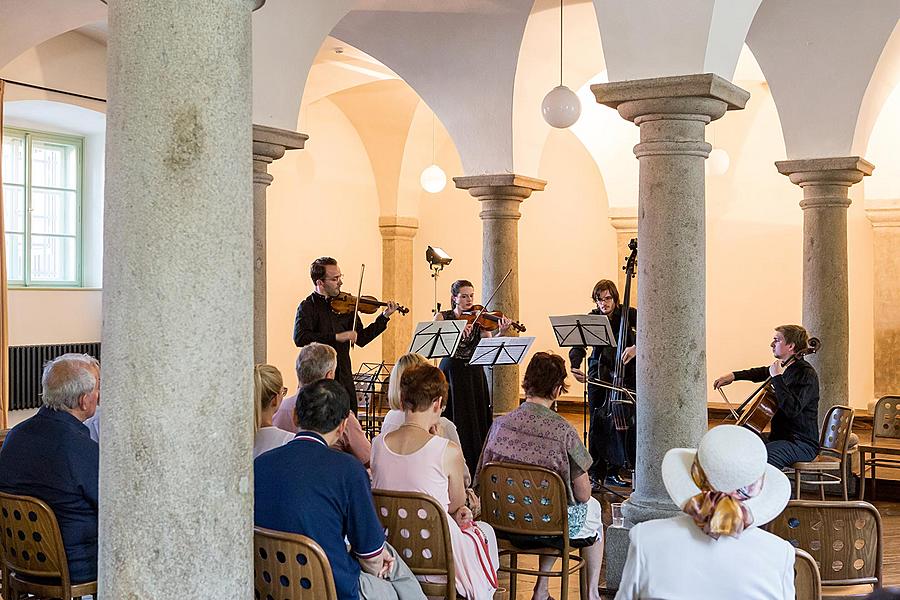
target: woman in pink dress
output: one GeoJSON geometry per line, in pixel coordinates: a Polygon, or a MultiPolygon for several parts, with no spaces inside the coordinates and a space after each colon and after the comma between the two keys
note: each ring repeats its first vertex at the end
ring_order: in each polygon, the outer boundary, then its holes
{"type": "Polygon", "coordinates": [[[426,493],[446,507],[456,569],[456,588],[458,593],[471,600],[491,599],[497,587],[496,571],[499,565],[496,537],[491,527],[484,523],[474,521],[472,512],[466,505],[464,478],[467,469],[460,446],[434,434],[447,396],[447,382],[442,372],[429,363],[408,368],[400,379],[400,397],[405,416],[404,423],[397,429],[373,440],[371,466],[374,489],[426,493]]]}

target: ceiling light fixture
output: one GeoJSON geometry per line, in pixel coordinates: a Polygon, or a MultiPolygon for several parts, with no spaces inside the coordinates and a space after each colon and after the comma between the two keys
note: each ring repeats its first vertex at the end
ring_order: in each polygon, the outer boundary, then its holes
{"type": "Polygon", "coordinates": [[[445,188],[447,181],[447,177],[444,171],[435,163],[435,116],[432,112],[432,163],[421,172],[420,179],[420,185],[426,192],[434,194],[441,192],[445,188]]]}
{"type": "Polygon", "coordinates": [[[562,129],[570,127],[577,121],[581,113],[581,103],[575,92],[563,85],[563,0],[560,0],[560,84],[548,92],[544,98],[541,107],[544,120],[553,127],[562,129]]]}

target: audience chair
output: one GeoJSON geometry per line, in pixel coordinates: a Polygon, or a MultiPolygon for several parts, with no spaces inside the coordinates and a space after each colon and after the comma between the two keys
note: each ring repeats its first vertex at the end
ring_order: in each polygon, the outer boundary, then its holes
{"type": "Polygon", "coordinates": [[[822,588],[822,596],[826,598],[847,598],[864,597],[874,589],[882,588],[883,533],[880,514],[870,503],[859,501],[814,501],[792,500],[780,516],[765,526],[768,531],[789,541],[793,546],[809,553],[819,566],[822,588]]]}
{"type": "Polygon", "coordinates": [[[497,535],[500,555],[510,555],[510,566],[499,569],[510,573],[509,598],[516,598],[516,579],[518,574],[561,578],[561,598],[568,598],[569,575],[578,571],[580,580],[580,598],[586,600],[588,595],[584,558],[572,551],[594,543],[595,539],[570,540],[568,533],[568,504],[565,486],[557,473],[537,466],[505,463],[488,463],[483,466],[479,479],[482,510],[481,518],[493,527],[497,535]],[[544,572],[534,569],[518,568],[518,554],[559,557],[561,561],[561,569],[544,572]]]}
{"type": "Polygon", "coordinates": [[[811,555],[799,548],[795,548],[795,563],[794,568],[795,576],[794,580],[795,588],[795,596],[796,600],[821,600],[821,579],[817,564],[811,555]]]}
{"type": "Polygon", "coordinates": [[[312,539],[302,535],[277,531],[254,526],[254,579],[255,597],[259,599],[276,600],[338,600],[331,567],[328,559],[322,548],[312,539]]]}
{"type": "Polygon", "coordinates": [[[819,486],[821,500],[825,499],[824,486],[829,485],[841,485],[843,500],[848,501],[848,483],[852,453],[858,451],[858,446],[850,448],[850,438],[854,415],[852,408],[845,406],[832,406],[827,413],[822,427],[819,444],[820,448],[818,455],[814,461],[794,463],[791,468],[794,476],[795,490],[795,498],[799,500],[801,496],[801,485],[805,483],[819,486]],[[803,474],[814,476],[816,479],[804,479],[803,474]]]}
{"type": "Polygon", "coordinates": [[[443,583],[431,583],[420,581],[424,593],[428,596],[437,596],[453,600],[457,597],[455,582],[456,578],[451,537],[446,509],[430,496],[420,493],[380,490],[376,489],[372,492],[376,509],[380,517],[388,541],[416,576],[434,576],[446,578],[443,583]]]}
{"type": "Polygon", "coordinates": [[[38,598],[61,598],[67,600],[97,593],[97,581],[73,584],[70,580],[67,560],[59,527],[52,509],[41,500],[31,497],[0,493],[0,554],[2,558],[2,581],[3,597],[9,600],[17,599],[24,594],[30,594],[38,598]]]}
{"type": "Polygon", "coordinates": [[[870,468],[871,476],[872,498],[875,499],[876,467],[900,469],[900,460],[897,456],[900,451],[900,396],[884,396],[878,400],[874,408],[872,441],[867,453],[870,457],[862,461],[860,472],[860,499],[864,494],[864,490],[866,470],[870,468]],[[880,451],[883,457],[877,457],[880,451]],[[883,448],[879,449],[880,444],[883,448]]]}

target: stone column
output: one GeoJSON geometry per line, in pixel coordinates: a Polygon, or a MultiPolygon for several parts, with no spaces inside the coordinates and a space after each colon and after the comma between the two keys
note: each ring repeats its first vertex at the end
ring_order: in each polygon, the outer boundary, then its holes
{"type": "Polygon", "coordinates": [[[849,187],[872,173],[873,165],[857,156],[780,161],[775,163],[779,173],[789,176],[791,182],[800,186],[803,191],[803,199],[800,203],[803,213],[803,324],[810,334],[821,339],[822,348],[808,359],[818,373],[820,385],[819,420],[820,424],[829,407],[839,404],[849,404],[848,365],[849,330],[848,288],[847,210],[850,204],[849,187]]]}
{"type": "MultiPolygon", "coordinates": [[[[496,174],[453,178],[457,188],[466,190],[481,203],[480,216],[483,224],[482,287],[478,294],[483,303],[497,287],[507,272],[512,271],[503,287],[498,290],[489,306],[489,310],[499,310],[517,321],[519,317],[518,247],[518,220],[521,216],[519,209],[521,202],[530,196],[533,191],[542,191],[546,185],[545,181],[513,174],[496,174]]],[[[495,414],[507,413],[519,405],[520,389],[519,370],[517,366],[494,367],[492,387],[493,410],[495,414]]],[[[515,330],[511,330],[509,335],[516,335],[515,330]]]]}
{"type": "MultiPolygon", "coordinates": [[[[382,301],[393,300],[411,309],[413,293],[413,241],[418,229],[418,220],[410,217],[390,216],[379,217],[379,227],[382,238],[382,301]]],[[[412,318],[395,313],[391,325],[382,335],[382,360],[387,363],[394,363],[398,357],[406,352],[412,335],[414,322],[412,318]]]]}
{"type": "Polygon", "coordinates": [[[267,237],[266,233],[267,189],[274,179],[268,172],[268,165],[282,157],[287,150],[303,149],[308,136],[297,132],[259,125],[253,125],[253,226],[254,248],[254,296],[253,300],[254,316],[254,363],[265,363],[267,352],[267,271],[266,255],[267,237]]]}
{"type": "Polygon", "coordinates": [[[900,355],[900,200],[884,202],[872,202],[866,204],[866,213],[873,226],[873,259],[875,268],[874,287],[874,346],[874,390],[876,398],[897,393],[900,388],[900,367],[896,358],[900,355]]]}
{"type": "Polygon", "coordinates": [[[251,11],[262,0],[210,0],[206,2],[118,0],[109,5],[106,198],[104,219],[103,386],[99,524],[99,598],[248,598],[252,596],[252,404],[252,288],[251,11]]]}
{"type": "MultiPolygon", "coordinates": [[[[723,116],[726,110],[743,108],[750,94],[712,73],[593,85],[592,89],[598,102],[617,109],[620,115],[640,126],[640,142],[633,150],[639,161],[638,277],[641,281],[638,298],[640,309],[637,343],[637,457],[634,492],[622,508],[628,525],[655,518],[668,517],[679,511],[669,498],[661,478],[660,467],[664,454],[673,447],[695,447],[707,428],[707,400],[705,289],[705,201],[704,162],[712,148],[705,140],[705,125],[723,116]]],[[[610,527],[607,534],[607,577],[611,585],[618,586],[628,546],[627,529],[610,527]]]]}
{"type": "MultiPolygon", "coordinates": [[[[616,241],[618,273],[616,281],[620,294],[624,293],[625,281],[625,274],[624,269],[625,261],[631,252],[628,247],[630,240],[637,237],[638,229],[638,222],[637,207],[610,207],[609,212],[610,223],[616,231],[616,241]]],[[[632,281],[631,296],[631,305],[637,308],[638,287],[637,289],[638,280],[636,276],[632,281]]]]}

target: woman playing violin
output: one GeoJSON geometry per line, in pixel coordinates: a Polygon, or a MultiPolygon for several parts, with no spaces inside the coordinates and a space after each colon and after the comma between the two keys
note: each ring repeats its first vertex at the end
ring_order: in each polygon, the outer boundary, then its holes
{"type": "MultiPolygon", "coordinates": [[[[483,445],[492,422],[492,413],[487,382],[483,367],[468,364],[481,337],[501,336],[510,328],[512,321],[504,316],[499,318],[497,329],[492,334],[476,322],[467,324],[461,340],[454,356],[443,358],[439,366],[449,382],[449,392],[446,407],[446,416],[457,425],[461,445],[466,462],[471,474],[475,471],[483,445]]],[[[466,319],[466,313],[471,313],[474,306],[474,286],[469,280],[457,280],[451,286],[451,310],[437,312],[434,320],[451,320],[466,319]]]]}

